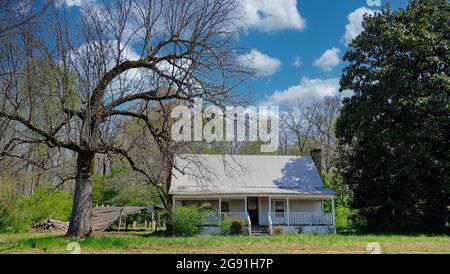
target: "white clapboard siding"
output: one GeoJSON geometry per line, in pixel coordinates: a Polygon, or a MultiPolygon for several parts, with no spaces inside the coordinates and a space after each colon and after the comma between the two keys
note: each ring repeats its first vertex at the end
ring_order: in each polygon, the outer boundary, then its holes
{"type": "Polygon", "coordinates": [[[243,212],[245,211],[244,202],[245,201],[244,199],[240,200],[236,199],[231,199],[233,200],[222,200],[229,202],[229,208],[230,212],[243,212]]]}
{"type": "Polygon", "coordinates": [[[322,210],[321,201],[317,200],[318,201],[312,201],[294,200],[290,200],[289,203],[290,208],[289,211],[292,212],[313,212],[320,213],[322,210]]]}

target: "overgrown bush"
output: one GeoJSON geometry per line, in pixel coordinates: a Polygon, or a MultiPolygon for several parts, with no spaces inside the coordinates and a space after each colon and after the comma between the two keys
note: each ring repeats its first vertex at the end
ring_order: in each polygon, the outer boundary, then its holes
{"type": "Polygon", "coordinates": [[[273,228],[273,231],[274,235],[279,235],[283,234],[283,231],[284,227],[280,225],[276,226],[273,228]]]}
{"type": "Polygon", "coordinates": [[[349,229],[351,226],[351,218],[352,212],[351,214],[351,209],[346,207],[340,206],[336,208],[335,209],[335,224],[337,228],[342,229],[349,229]]]}
{"type": "Polygon", "coordinates": [[[9,226],[10,220],[10,211],[6,202],[0,200],[0,232],[5,232],[9,226]]]}
{"type": "Polygon", "coordinates": [[[202,230],[202,226],[204,223],[204,211],[198,206],[194,205],[192,206],[188,206],[178,207],[173,210],[171,218],[170,217],[168,228],[169,228],[168,233],[174,236],[193,236],[199,234],[202,230]]]}
{"type": "Polygon", "coordinates": [[[0,201],[0,232],[18,232],[27,230],[29,226],[38,222],[44,219],[49,218],[65,221],[69,219],[72,207],[72,200],[67,193],[61,191],[53,192],[41,187],[36,189],[32,196],[23,196],[13,201],[6,202],[4,201],[0,201]]]}
{"type": "Polygon", "coordinates": [[[245,222],[242,218],[238,217],[232,217],[232,216],[228,214],[224,214],[224,216],[221,221],[219,225],[220,229],[222,235],[238,235],[242,234],[243,229],[245,222]]]}
{"type": "Polygon", "coordinates": [[[103,204],[119,206],[146,206],[150,203],[159,203],[159,201],[154,199],[157,194],[156,189],[151,185],[128,183],[129,176],[131,176],[130,172],[125,168],[119,167],[117,168],[113,168],[110,173],[106,175],[96,174],[93,179],[93,194],[92,192],[94,206],[103,204]]]}
{"type": "Polygon", "coordinates": [[[224,213],[224,214],[220,222],[219,223],[220,233],[223,235],[231,235],[231,227],[233,220],[232,216],[230,214],[224,213]]]}
{"type": "Polygon", "coordinates": [[[243,219],[238,217],[235,217],[233,220],[233,221],[230,228],[231,234],[232,235],[241,235],[243,231],[243,228],[245,223],[243,219]]]}

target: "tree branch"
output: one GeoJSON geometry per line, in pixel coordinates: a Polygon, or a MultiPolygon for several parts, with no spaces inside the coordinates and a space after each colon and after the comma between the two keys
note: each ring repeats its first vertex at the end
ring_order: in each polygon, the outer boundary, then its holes
{"type": "Polygon", "coordinates": [[[12,115],[2,112],[0,112],[0,117],[2,117],[19,122],[35,133],[37,133],[43,137],[48,141],[50,146],[53,146],[66,148],[77,152],[82,150],[83,148],[81,146],[74,142],[64,142],[60,140],[53,134],[37,127],[27,120],[22,117],[18,115],[12,115]]]}

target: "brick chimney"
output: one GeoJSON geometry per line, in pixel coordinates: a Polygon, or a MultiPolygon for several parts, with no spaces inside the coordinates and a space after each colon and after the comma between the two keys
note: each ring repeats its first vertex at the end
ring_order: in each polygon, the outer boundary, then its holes
{"type": "Polygon", "coordinates": [[[321,150],[320,148],[316,148],[312,150],[311,150],[310,154],[313,160],[320,175],[322,174],[322,163],[321,150]]]}

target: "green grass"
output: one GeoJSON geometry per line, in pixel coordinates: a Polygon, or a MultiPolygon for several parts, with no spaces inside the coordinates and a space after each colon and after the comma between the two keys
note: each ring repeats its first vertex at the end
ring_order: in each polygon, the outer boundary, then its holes
{"type": "MultiPolygon", "coordinates": [[[[371,253],[365,249],[369,242],[379,242],[382,253],[450,253],[450,236],[408,235],[361,235],[351,234],[347,235],[333,234],[320,235],[308,234],[290,234],[275,236],[261,236],[257,237],[237,236],[206,236],[184,237],[164,237],[144,232],[131,232],[113,233],[109,232],[94,235],[87,239],[78,241],[81,247],[81,253],[278,253],[371,253]]],[[[69,253],[66,248],[70,240],[66,239],[60,234],[27,233],[23,234],[0,234],[0,253],[69,253]]]]}

